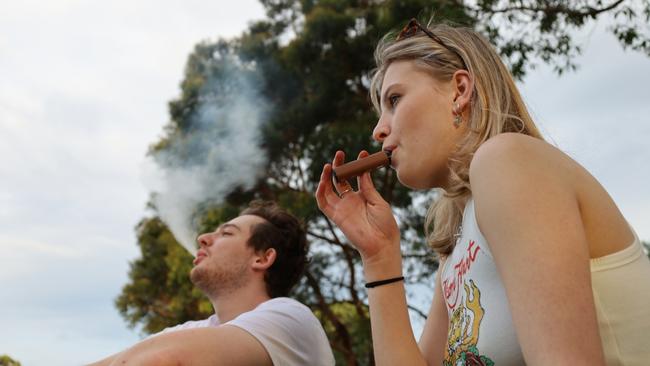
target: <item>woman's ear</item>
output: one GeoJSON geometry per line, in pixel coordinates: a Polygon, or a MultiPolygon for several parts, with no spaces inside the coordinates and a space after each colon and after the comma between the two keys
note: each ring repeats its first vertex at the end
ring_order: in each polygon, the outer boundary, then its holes
{"type": "Polygon", "coordinates": [[[452,81],[454,89],[454,103],[458,103],[458,108],[461,113],[469,106],[473,92],[474,88],[474,83],[473,79],[467,70],[462,69],[455,72],[452,77],[452,81]]]}
{"type": "Polygon", "coordinates": [[[254,270],[264,271],[268,269],[275,262],[277,254],[276,250],[274,248],[270,248],[263,251],[256,252],[255,259],[252,266],[254,270]]]}

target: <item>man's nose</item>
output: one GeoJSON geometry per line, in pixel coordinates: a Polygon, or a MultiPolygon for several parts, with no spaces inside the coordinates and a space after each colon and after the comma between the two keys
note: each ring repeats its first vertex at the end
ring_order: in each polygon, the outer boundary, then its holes
{"type": "Polygon", "coordinates": [[[206,233],[202,234],[197,237],[197,242],[200,248],[201,247],[205,247],[209,246],[211,242],[210,239],[210,235],[209,233],[206,233]]]}

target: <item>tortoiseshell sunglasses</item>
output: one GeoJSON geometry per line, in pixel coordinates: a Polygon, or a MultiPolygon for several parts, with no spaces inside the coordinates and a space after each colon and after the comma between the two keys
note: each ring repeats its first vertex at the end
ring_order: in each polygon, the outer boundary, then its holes
{"type": "Polygon", "coordinates": [[[396,37],[396,42],[410,37],[414,35],[419,31],[421,31],[425,34],[431,39],[438,43],[448,50],[455,54],[461,62],[464,69],[467,69],[463,59],[459,53],[452,49],[448,46],[438,37],[434,34],[427,28],[423,26],[413,17],[409,22],[396,37]]]}

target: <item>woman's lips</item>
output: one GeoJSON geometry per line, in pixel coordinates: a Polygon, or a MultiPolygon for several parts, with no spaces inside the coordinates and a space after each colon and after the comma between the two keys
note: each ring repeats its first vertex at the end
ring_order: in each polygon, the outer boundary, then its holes
{"type": "Polygon", "coordinates": [[[390,165],[391,169],[392,167],[394,170],[397,165],[397,161],[396,157],[397,147],[391,146],[392,147],[388,147],[385,149],[383,150],[387,150],[391,151],[390,165]]]}

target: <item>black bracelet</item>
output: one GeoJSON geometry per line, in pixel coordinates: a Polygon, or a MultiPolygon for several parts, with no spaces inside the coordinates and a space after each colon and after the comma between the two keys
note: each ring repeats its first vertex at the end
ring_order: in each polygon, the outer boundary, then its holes
{"type": "Polygon", "coordinates": [[[365,288],[371,288],[400,281],[404,280],[404,276],[401,276],[397,277],[388,279],[371,282],[365,284],[365,288]]]}

